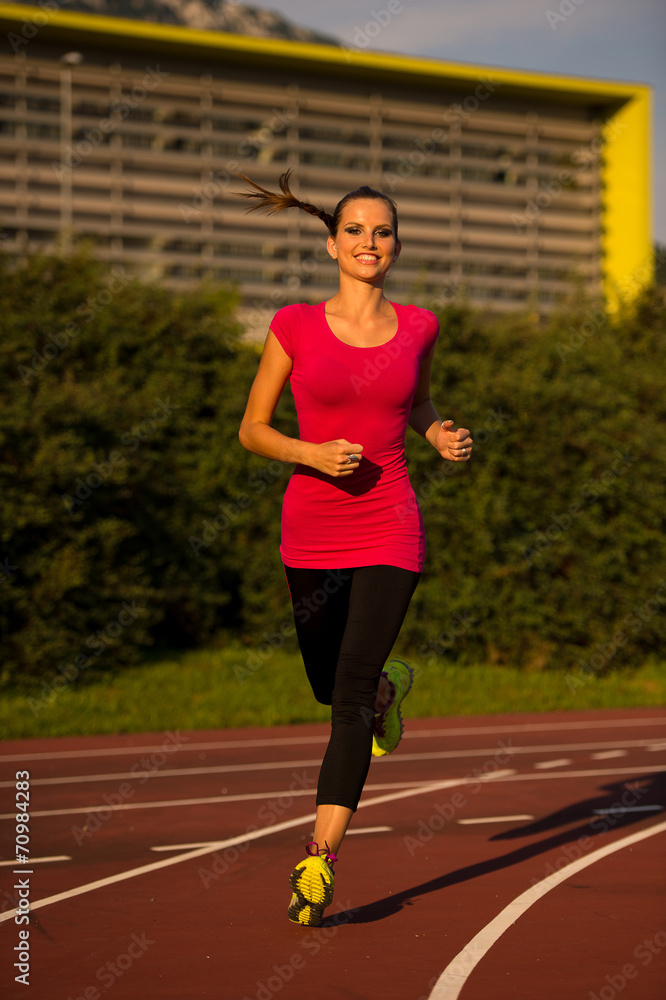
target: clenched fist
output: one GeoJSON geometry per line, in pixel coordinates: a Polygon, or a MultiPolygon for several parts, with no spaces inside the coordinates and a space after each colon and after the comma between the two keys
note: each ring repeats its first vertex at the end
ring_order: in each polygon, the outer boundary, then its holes
{"type": "Polygon", "coordinates": [[[335,477],[349,476],[357,469],[360,463],[363,446],[357,443],[352,443],[343,438],[323,443],[310,445],[307,464],[319,471],[335,477]]]}
{"type": "Polygon", "coordinates": [[[453,420],[447,420],[442,423],[436,438],[435,447],[442,458],[454,461],[468,461],[471,455],[473,440],[468,429],[453,427],[453,420]]]}

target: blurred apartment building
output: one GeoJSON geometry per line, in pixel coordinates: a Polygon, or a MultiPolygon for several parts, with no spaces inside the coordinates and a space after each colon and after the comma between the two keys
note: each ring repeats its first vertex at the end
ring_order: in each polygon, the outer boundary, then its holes
{"type": "Polygon", "coordinates": [[[105,260],[177,286],[207,277],[239,285],[246,315],[257,326],[283,303],[329,298],[337,284],[337,269],[324,250],[326,231],[319,221],[296,211],[273,217],[246,213],[247,204],[233,194],[244,187],[233,171],[245,172],[265,187],[275,187],[279,174],[291,166],[300,195],[331,210],[343,193],[367,183],[391,195],[398,202],[403,253],[386,289],[394,300],[442,303],[464,296],[474,307],[499,311],[527,308],[546,315],[578,285],[593,295],[628,290],[644,279],[650,258],[648,153],[650,89],[646,86],[456,64],[325,45],[252,37],[65,12],[52,0],[33,8],[0,3],[0,224],[4,251],[16,255],[87,238],[105,260]]]}

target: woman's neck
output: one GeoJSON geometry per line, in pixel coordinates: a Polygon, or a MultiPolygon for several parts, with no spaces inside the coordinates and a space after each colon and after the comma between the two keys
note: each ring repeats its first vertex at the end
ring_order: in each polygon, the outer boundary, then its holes
{"type": "Polygon", "coordinates": [[[326,301],[326,314],[342,317],[352,317],[358,321],[378,319],[383,315],[393,315],[393,310],[389,301],[384,295],[383,286],[377,286],[369,283],[345,280],[345,276],[341,275],[340,287],[338,292],[330,299],[326,301]]]}

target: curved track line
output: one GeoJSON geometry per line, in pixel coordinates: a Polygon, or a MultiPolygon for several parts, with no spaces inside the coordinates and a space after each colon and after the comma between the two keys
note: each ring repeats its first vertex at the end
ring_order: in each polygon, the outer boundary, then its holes
{"type": "MultiPolygon", "coordinates": [[[[247,842],[259,839],[277,832],[302,825],[315,819],[315,813],[310,813],[280,823],[258,829],[249,829],[243,834],[217,842],[211,842],[202,847],[187,851],[178,855],[115,874],[65,891],[30,903],[30,911],[67,899],[140,875],[158,870],[247,842]]],[[[468,776],[458,779],[448,779],[414,788],[375,797],[359,804],[358,808],[367,807],[405,798],[431,791],[435,791],[479,781],[491,781],[498,777],[504,777],[512,771],[499,771],[494,774],[472,778],[468,776]]],[[[15,908],[0,914],[0,923],[13,918],[19,909],[15,908]]],[[[17,864],[15,869],[22,867],[17,864]]]]}
{"type": "Polygon", "coordinates": [[[503,933],[530,907],[547,893],[574,874],[617,851],[662,832],[666,832],[666,821],[649,828],[625,837],[576,860],[530,888],[514,899],[467,944],[448,965],[438,980],[427,1000],[457,1000],[465,984],[477,965],[503,933]]]}

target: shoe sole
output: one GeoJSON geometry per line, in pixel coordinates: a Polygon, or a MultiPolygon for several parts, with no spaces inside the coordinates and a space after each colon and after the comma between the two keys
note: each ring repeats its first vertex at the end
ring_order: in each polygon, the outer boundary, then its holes
{"type": "Polygon", "coordinates": [[[395,661],[400,663],[407,669],[409,676],[409,682],[407,686],[403,691],[397,703],[396,709],[399,726],[399,736],[394,746],[389,750],[383,748],[379,745],[375,736],[373,735],[372,755],[378,757],[386,755],[393,752],[397,747],[401,741],[404,734],[404,723],[401,711],[401,703],[410,691],[413,684],[414,676],[414,671],[411,665],[407,661],[394,657],[391,662],[395,661]]]}
{"type": "Polygon", "coordinates": [[[288,916],[290,921],[307,926],[320,926],[324,910],[332,901],[334,889],[334,880],[327,881],[330,876],[330,869],[322,870],[323,862],[318,865],[312,865],[308,863],[319,859],[312,858],[305,861],[296,866],[289,878],[289,884],[293,891],[293,895],[288,908],[288,916]]]}

